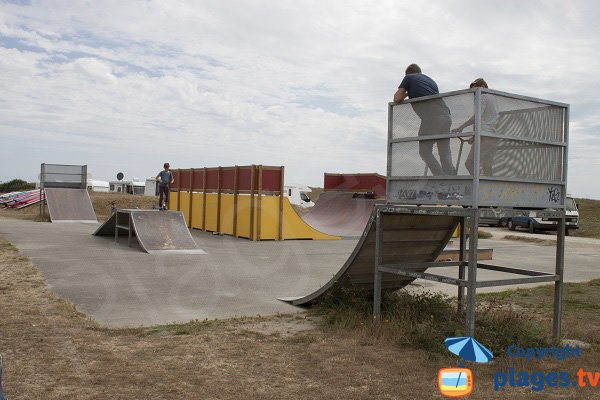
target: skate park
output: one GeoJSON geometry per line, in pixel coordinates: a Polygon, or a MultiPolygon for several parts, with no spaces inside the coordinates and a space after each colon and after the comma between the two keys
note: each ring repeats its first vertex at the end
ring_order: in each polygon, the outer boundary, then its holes
{"type": "MultiPolygon", "coordinates": [[[[132,326],[201,319],[294,312],[301,310],[280,299],[293,302],[300,299],[313,300],[351,267],[369,234],[375,235],[375,215],[369,208],[385,205],[385,198],[363,194],[353,200],[372,202],[365,208],[372,217],[365,222],[342,226],[324,204],[317,208],[311,224],[310,212],[302,222],[288,213],[280,195],[281,178],[273,187],[256,167],[250,174],[251,181],[258,172],[256,193],[252,182],[250,193],[241,193],[246,189],[238,187],[239,171],[226,179],[217,172],[218,185],[211,187],[208,169],[179,170],[170,203],[171,209],[182,213],[198,248],[207,254],[147,254],[127,235],[119,235],[115,224],[116,239],[92,236],[99,226],[87,223],[45,224],[6,220],[4,235],[43,271],[53,291],[76,304],[79,309],[102,323],[113,326],[132,326]],[[327,240],[293,240],[312,239],[302,224],[307,225],[327,240]],[[237,214],[252,223],[239,226],[237,214]],[[234,186],[222,185],[230,177],[234,186]],[[227,209],[238,209],[239,213],[230,213],[227,209]]],[[[387,194],[395,196],[398,204],[443,205],[436,210],[421,207],[411,215],[425,214],[430,219],[449,212],[451,206],[462,206],[465,198],[477,191],[460,184],[426,174],[427,180],[413,172],[424,168],[416,153],[405,179],[393,179],[401,165],[394,164],[394,147],[418,141],[391,136],[387,194]]],[[[493,187],[495,179],[490,179],[487,187],[479,188],[483,200],[489,205],[500,198],[499,206],[506,206],[525,199],[532,208],[548,208],[546,181],[555,178],[539,168],[527,169],[527,157],[522,157],[516,167],[508,161],[518,151],[532,151],[527,145],[524,150],[512,144],[499,151],[498,165],[507,175],[514,174],[516,168],[531,175],[540,174],[541,187],[531,196],[523,191],[524,185],[540,185],[529,178],[519,183],[514,176],[499,189],[493,187]],[[508,194],[506,188],[517,187],[508,194]]],[[[493,247],[493,261],[516,271],[526,258],[527,268],[546,275],[542,278],[557,282],[555,273],[557,253],[555,248],[512,243],[492,239],[480,241],[474,248],[493,247]]],[[[576,250],[562,253],[566,266],[564,280],[581,281],[596,277],[596,257],[593,245],[576,238],[565,242],[576,250]]],[[[544,108],[535,106],[532,117],[519,109],[519,119],[507,119],[505,135],[514,141],[514,133],[540,118],[565,118],[554,110],[562,105],[549,104],[544,108]]],[[[454,219],[440,228],[442,233],[425,259],[414,261],[433,262],[448,241],[458,222],[454,219]]],[[[455,295],[456,289],[441,283],[436,281],[418,279],[417,285],[455,295]]],[[[344,187],[347,191],[336,196],[330,192],[324,195],[348,203],[363,187],[344,187]]],[[[356,275],[354,282],[368,286],[373,284],[373,261],[370,261],[370,279],[366,268],[356,275]]],[[[474,91],[454,94],[466,114],[472,110],[464,104],[473,103],[474,91]]],[[[406,275],[399,278],[389,273],[388,287],[403,287],[416,275],[406,275]]],[[[478,274],[480,279],[495,281],[506,271],[481,269],[478,274]]],[[[465,153],[456,148],[458,167],[465,153]]],[[[552,121],[552,126],[562,131],[561,122],[552,121]]],[[[464,173],[463,181],[474,181],[474,177],[464,173]]],[[[367,257],[373,260],[376,250],[374,245],[367,257]]],[[[453,272],[443,272],[440,276],[457,277],[453,272]]],[[[548,157],[547,161],[551,166],[557,159],[548,157]]],[[[464,140],[457,141],[456,145],[463,146],[464,140]]],[[[348,214],[340,220],[348,222],[348,214]]]]}

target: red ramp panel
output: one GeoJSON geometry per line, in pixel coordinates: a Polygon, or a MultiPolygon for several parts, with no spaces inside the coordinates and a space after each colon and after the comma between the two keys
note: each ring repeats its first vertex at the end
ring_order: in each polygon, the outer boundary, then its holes
{"type": "MultiPolygon", "coordinates": [[[[459,222],[459,217],[434,215],[392,214],[383,219],[383,234],[384,246],[383,263],[390,264],[429,262],[435,261],[448,243],[459,222]]],[[[339,271],[335,272],[332,278],[321,286],[308,293],[294,297],[283,297],[278,299],[296,305],[300,305],[312,302],[323,294],[342,278],[348,278],[352,284],[372,290],[374,282],[375,233],[375,211],[373,210],[361,237],[352,253],[339,271]]],[[[382,274],[382,288],[402,288],[415,279],[392,274],[382,274]]]]}
{"type": "Polygon", "coordinates": [[[182,212],[153,210],[127,209],[120,209],[93,233],[98,236],[107,235],[114,235],[117,228],[120,235],[127,235],[129,230],[134,237],[135,236],[142,249],[150,254],[206,254],[206,252],[199,248],[193,239],[187,226],[182,212]]]}
{"type": "Polygon", "coordinates": [[[372,213],[374,205],[384,203],[384,200],[379,200],[348,192],[322,192],[316,203],[307,214],[301,217],[306,223],[319,231],[332,235],[347,237],[358,237],[362,235],[372,213]]]}
{"type": "Polygon", "coordinates": [[[98,222],[87,190],[83,189],[49,188],[44,189],[51,222],[83,222],[96,223],[98,222]]]}

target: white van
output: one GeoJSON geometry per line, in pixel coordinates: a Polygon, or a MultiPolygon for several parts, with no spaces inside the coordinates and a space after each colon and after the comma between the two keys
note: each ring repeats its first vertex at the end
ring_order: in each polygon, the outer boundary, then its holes
{"type": "Polygon", "coordinates": [[[284,186],[284,194],[289,200],[291,204],[301,206],[299,207],[308,208],[314,206],[314,203],[307,194],[312,191],[308,186],[295,184],[291,184],[284,186]]]}
{"type": "Polygon", "coordinates": [[[133,181],[124,180],[114,181],[109,181],[109,186],[110,192],[125,193],[136,195],[144,195],[145,189],[145,182],[139,181],[135,177],[133,181]]]}
{"type": "Polygon", "coordinates": [[[87,189],[88,191],[101,192],[109,192],[109,183],[108,181],[104,181],[89,179],[87,179],[87,189]]]}

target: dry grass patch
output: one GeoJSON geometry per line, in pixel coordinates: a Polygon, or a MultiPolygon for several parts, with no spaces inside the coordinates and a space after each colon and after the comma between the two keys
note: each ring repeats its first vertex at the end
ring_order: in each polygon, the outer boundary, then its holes
{"type": "MultiPolygon", "coordinates": [[[[78,312],[73,305],[54,296],[47,288],[39,271],[9,243],[0,241],[0,349],[5,361],[4,385],[7,397],[12,399],[312,399],[439,399],[436,381],[438,369],[458,365],[458,359],[441,350],[438,336],[443,328],[455,326],[452,304],[439,297],[400,297],[386,302],[386,323],[374,324],[368,310],[371,304],[363,298],[329,300],[338,304],[338,316],[333,311],[304,314],[208,321],[127,329],[113,329],[102,327],[78,312]],[[438,325],[441,319],[448,325],[438,325]]],[[[597,351],[591,350],[580,359],[559,364],[555,362],[521,364],[501,356],[491,365],[470,365],[476,378],[476,386],[472,397],[488,399],[574,397],[584,399],[597,394],[597,390],[552,389],[537,397],[529,390],[508,389],[503,392],[493,392],[492,372],[512,367],[531,371],[576,370],[579,366],[593,370],[600,364],[597,351]]],[[[597,282],[588,287],[570,286],[565,314],[565,327],[570,336],[597,345],[599,328],[597,282]],[[577,305],[577,300],[586,303],[585,311],[577,305]],[[573,290],[584,290],[581,300],[573,290]]],[[[496,300],[522,304],[523,318],[541,325],[542,331],[549,331],[546,306],[548,293],[543,291],[525,302],[511,297],[496,300]]],[[[493,336],[507,337],[499,327],[511,327],[501,319],[510,314],[494,313],[490,306],[491,317],[486,317],[483,310],[478,317],[485,343],[493,336]]]]}
{"type": "Polygon", "coordinates": [[[95,213],[100,221],[106,220],[111,214],[111,203],[114,203],[117,208],[130,208],[151,209],[158,206],[158,197],[154,196],[142,196],[138,195],[134,196],[129,194],[115,193],[91,192],[90,195],[95,213]]]}
{"type": "Polygon", "coordinates": [[[587,237],[600,239],[600,200],[582,199],[576,199],[579,210],[580,217],[579,222],[580,228],[577,230],[572,230],[569,235],[576,236],[587,237]]]}
{"type": "Polygon", "coordinates": [[[556,239],[544,239],[536,237],[527,236],[511,235],[507,235],[503,237],[503,239],[508,240],[525,242],[538,244],[546,246],[555,246],[557,242],[556,243],[556,239]]]}
{"type": "Polygon", "coordinates": [[[0,309],[4,312],[0,321],[0,348],[5,360],[4,384],[8,399],[148,399],[300,399],[333,398],[362,399],[370,398],[395,399],[407,380],[417,383],[412,395],[435,393],[435,374],[440,364],[438,355],[431,359],[425,351],[406,349],[383,343],[377,346],[367,346],[350,333],[333,335],[316,328],[315,317],[292,315],[213,321],[193,321],[187,324],[169,325],[131,329],[110,329],[101,327],[81,314],[70,304],[57,298],[48,290],[40,273],[8,243],[2,242],[0,248],[0,309]],[[415,375],[411,372],[416,362],[420,372],[415,375]]]}

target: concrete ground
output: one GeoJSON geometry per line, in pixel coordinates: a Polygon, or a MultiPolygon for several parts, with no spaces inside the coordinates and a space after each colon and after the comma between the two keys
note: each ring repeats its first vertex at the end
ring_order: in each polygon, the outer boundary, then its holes
{"type": "MultiPolygon", "coordinates": [[[[295,312],[301,309],[279,301],[278,297],[298,296],[312,292],[330,279],[339,269],[355,247],[357,240],[315,241],[254,242],[192,230],[193,238],[208,255],[150,255],[141,251],[137,243],[131,248],[127,247],[127,237],[122,237],[117,244],[112,238],[91,236],[98,225],[77,223],[69,224],[38,223],[24,220],[0,219],[0,235],[10,241],[42,271],[52,291],[75,304],[79,309],[102,324],[110,326],[135,326],[239,316],[251,316],[295,312]]],[[[555,247],[500,239],[500,235],[515,233],[493,227],[494,239],[480,240],[480,247],[494,248],[494,264],[553,272],[555,247]]],[[[583,281],[600,277],[600,240],[567,237],[565,281],[583,281]]],[[[417,280],[422,287],[456,294],[456,287],[417,280]]],[[[479,279],[495,279],[506,275],[480,270],[479,279]]],[[[546,239],[551,239],[551,235],[542,235],[546,239]]]]}

